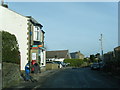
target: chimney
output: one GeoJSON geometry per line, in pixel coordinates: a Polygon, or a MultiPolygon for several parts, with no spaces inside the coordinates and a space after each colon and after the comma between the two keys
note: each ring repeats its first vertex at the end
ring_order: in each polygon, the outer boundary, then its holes
{"type": "Polygon", "coordinates": [[[4,0],[1,0],[1,5],[5,4],[4,3],[4,0]]]}
{"type": "Polygon", "coordinates": [[[8,8],[8,5],[6,4],[4,4],[4,0],[1,0],[1,5],[6,8],[8,8]]]}

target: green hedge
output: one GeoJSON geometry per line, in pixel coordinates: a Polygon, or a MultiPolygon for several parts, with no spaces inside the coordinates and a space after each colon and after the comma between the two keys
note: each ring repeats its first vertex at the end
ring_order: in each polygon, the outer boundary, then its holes
{"type": "Polygon", "coordinates": [[[69,66],[77,67],[81,67],[81,65],[85,62],[81,59],[65,59],[64,62],[66,63],[70,63],[69,66]]]}
{"type": "Polygon", "coordinates": [[[19,64],[20,62],[20,57],[19,54],[20,56],[19,49],[19,48],[17,40],[15,36],[16,35],[11,34],[8,32],[4,31],[0,31],[0,32],[2,35],[2,62],[9,62],[7,63],[11,62],[9,63],[15,63],[19,64]]]}

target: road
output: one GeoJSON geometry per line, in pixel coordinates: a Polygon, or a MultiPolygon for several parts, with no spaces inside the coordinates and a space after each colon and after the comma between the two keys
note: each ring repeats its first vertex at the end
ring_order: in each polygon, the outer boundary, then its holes
{"type": "Polygon", "coordinates": [[[67,68],[55,70],[47,71],[42,73],[35,76],[36,78],[40,78],[38,80],[38,82],[24,82],[18,85],[19,86],[12,87],[13,89],[11,90],[16,90],[16,88],[20,88],[18,89],[21,90],[23,88],[31,88],[33,90],[41,88],[120,88],[120,79],[112,76],[108,74],[101,72],[103,71],[92,70],[88,67],[86,68],[67,68]]]}
{"type": "Polygon", "coordinates": [[[120,80],[100,71],[92,70],[89,69],[91,68],[68,68],[70,69],[65,69],[58,72],[50,77],[51,78],[46,79],[39,88],[120,88],[120,80]]]}

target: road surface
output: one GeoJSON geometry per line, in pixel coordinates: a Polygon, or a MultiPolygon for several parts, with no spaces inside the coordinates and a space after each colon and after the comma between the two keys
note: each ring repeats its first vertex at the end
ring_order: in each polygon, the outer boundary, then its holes
{"type": "Polygon", "coordinates": [[[107,74],[100,72],[102,71],[90,70],[90,68],[68,68],[70,69],[66,69],[62,70],[59,72],[50,77],[51,78],[46,79],[46,81],[44,81],[44,83],[38,88],[120,88],[120,80],[114,77],[110,76],[107,74]]]}
{"type": "Polygon", "coordinates": [[[119,79],[108,74],[101,72],[103,71],[92,70],[88,67],[86,68],[68,68],[56,70],[50,71],[45,72],[38,75],[37,77],[39,77],[39,78],[38,82],[26,82],[19,84],[21,85],[15,86],[14,86],[12,90],[16,90],[16,88],[19,88],[19,90],[22,90],[22,88],[31,88],[33,90],[41,88],[120,88],[120,79],[119,79]]]}

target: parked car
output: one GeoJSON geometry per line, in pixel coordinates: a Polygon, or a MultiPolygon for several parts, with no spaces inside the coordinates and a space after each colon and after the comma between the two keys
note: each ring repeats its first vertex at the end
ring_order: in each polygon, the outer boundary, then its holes
{"type": "Polygon", "coordinates": [[[103,69],[105,65],[103,62],[99,62],[100,69],[103,69]]]}
{"type": "Polygon", "coordinates": [[[92,70],[100,70],[104,68],[104,63],[102,62],[98,62],[100,63],[94,63],[90,66],[92,70]]]}
{"type": "Polygon", "coordinates": [[[99,63],[94,63],[90,66],[91,68],[91,70],[96,70],[100,69],[100,67],[99,63]]]}

